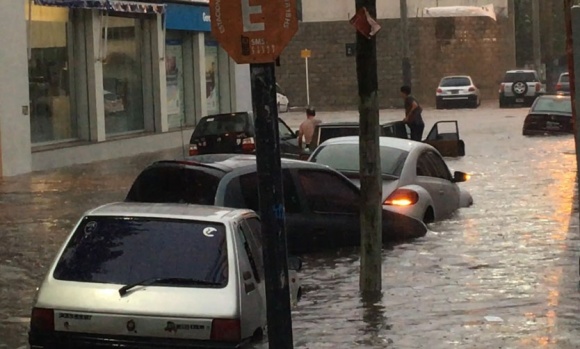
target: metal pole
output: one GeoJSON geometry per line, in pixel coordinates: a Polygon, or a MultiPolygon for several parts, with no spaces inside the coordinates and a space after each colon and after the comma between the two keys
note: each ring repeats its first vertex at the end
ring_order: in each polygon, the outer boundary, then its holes
{"type": "Polygon", "coordinates": [[[309,59],[308,57],[305,57],[305,65],[306,83],[307,102],[307,106],[310,106],[310,102],[309,85],[309,67],[308,63],[309,59]]]}
{"type": "Polygon", "coordinates": [[[533,48],[533,54],[535,70],[540,74],[543,80],[543,71],[541,65],[541,51],[540,28],[540,5],[539,0],[532,0],[532,26],[533,48]]]}
{"type": "Polygon", "coordinates": [[[407,0],[400,0],[400,8],[401,30],[402,59],[402,70],[403,84],[408,86],[412,86],[411,64],[409,56],[410,47],[409,46],[408,23],[408,13],[407,0]]]}
{"type": "Polygon", "coordinates": [[[265,277],[269,349],[293,349],[293,343],[288,272],[287,250],[281,164],[279,143],[278,114],[276,92],[275,63],[250,64],[253,105],[254,112],[256,116],[256,153],[259,193],[260,216],[262,224],[263,250],[265,277]]]}
{"type": "MultiPolygon", "coordinates": [[[[376,40],[374,36],[369,39],[357,31],[356,38],[356,64],[359,96],[360,100],[359,109],[360,139],[359,143],[361,195],[360,210],[361,242],[361,265],[359,285],[362,295],[373,297],[380,293],[382,286],[382,205],[381,201],[382,193],[382,183],[379,150],[379,129],[378,86],[376,47],[376,40]]],[[[372,17],[376,19],[376,0],[355,0],[357,13],[364,6],[372,17]]]]}

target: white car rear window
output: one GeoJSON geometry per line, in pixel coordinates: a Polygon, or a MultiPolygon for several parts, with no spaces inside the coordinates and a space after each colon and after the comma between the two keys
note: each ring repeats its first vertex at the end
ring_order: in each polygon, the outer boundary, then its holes
{"type": "Polygon", "coordinates": [[[226,287],[228,280],[228,257],[225,227],[221,224],[186,220],[90,216],[84,218],[66,247],[59,260],[53,275],[55,279],[78,282],[117,284],[129,284],[155,278],[178,278],[198,280],[219,287],[226,287]]]}

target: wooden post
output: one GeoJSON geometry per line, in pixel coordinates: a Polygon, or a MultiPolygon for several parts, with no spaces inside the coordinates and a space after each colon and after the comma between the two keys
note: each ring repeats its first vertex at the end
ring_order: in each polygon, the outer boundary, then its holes
{"type": "MultiPolygon", "coordinates": [[[[377,73],[376,40],[374,35],[368,38],[357,31],[356,42],[356,61],[359,97],[360,135],[360,169],[361,191],[360,215],[361,231],[361,257],[360,288],[362,295],[375,295],[381,291],[382,285],[382,260],[381,256],[382,246],[382,180],[380,170],[379,139],[378,80],[377,73]]],[[[376,18],[376,0],[355,0],[357,13],[361,8],[365,7],[372,18],[376,18]]]]}

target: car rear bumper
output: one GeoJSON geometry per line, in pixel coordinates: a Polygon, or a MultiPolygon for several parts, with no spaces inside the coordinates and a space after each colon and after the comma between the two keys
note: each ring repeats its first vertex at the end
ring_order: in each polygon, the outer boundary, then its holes
{"type": "Polygon", "coordinates": [[[528,129],[524,128],[522,132],[522,134],[526,136],[541,135],[568,135],[573,134],[573,130],[569,130],[559,131],[544,129],[528,129]]]}
{"type": "Polygon", "coordinates": [[[172,339],[145,337],[119,336],[105,336],[89,334],[56,332],[49,334],[37,334],[29,333],[29,343],[31,349],[77,349],[92,348],[96,349],[103,348],[146,349],[176,348],[189,349],[230,349],[243,348],[246,343],[238,343],[234,344],[228,343],[213,342],[200,340],[192,340],[172,339]]]}
{"type": "Polygon", "coordinates": [[[477,100],[477,95],[473,94],[466,94],[462,95],[438,95],[436,96],[437,102],[454,103],[468,102],[472,102],[477,100]]]}

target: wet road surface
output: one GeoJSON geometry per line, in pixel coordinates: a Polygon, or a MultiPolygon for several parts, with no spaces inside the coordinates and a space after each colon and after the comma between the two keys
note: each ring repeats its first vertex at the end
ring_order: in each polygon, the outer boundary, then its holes
{"type": "MultiPolygon", "coordinates": [[[[470,190],[475,202],[473,207],[460,210],[452,219],[431,225],[432,231],[425,238],[384,251],[383,283],[384,293],[382,300],[372,305],[362,304],[358,295],[358,257],[356,249],[306,256],[302,277],[306,293],[293,314],[295,347],[300,348],[564,348],[580,348],[580,294],[578,290],[578,272],[579,240],[577,212],[572,213],[575,187],[575,163],[573,138],[569,136],[524,138],[520,133],[526,109],[500,110],[490,106],[477,110],[425,111],[426,132],[436,120],[458,119],[467,154],[463,159],[447,160],[450,168],[473,173],[471,180],[461,185],[470,190]]],[[[176,158],[181,152],[173,151],[117,161],[103,162],[0,180],[0,348],[25,348],[29,313],[35,291],[59,247],[83,211],[106,202],[122,200],[132,180],[145,165],[158,158],[176,158]]],[[[320,113],[318,118],[328,121],[351,120],[356,112],[320,113]]],[[[281,115],[295,129],[303,117],[301,112],[281,115]]],[[[381,112],[382,121],[402,119],[402,111],[381,112]]]]}

